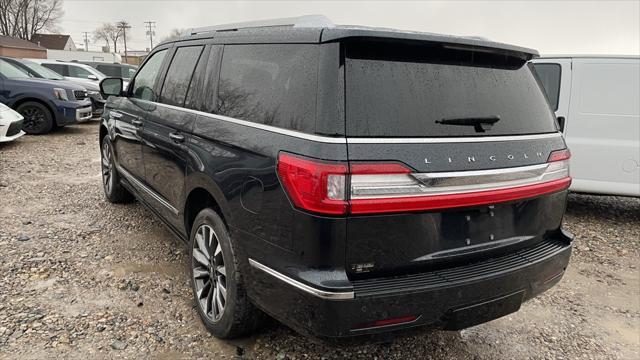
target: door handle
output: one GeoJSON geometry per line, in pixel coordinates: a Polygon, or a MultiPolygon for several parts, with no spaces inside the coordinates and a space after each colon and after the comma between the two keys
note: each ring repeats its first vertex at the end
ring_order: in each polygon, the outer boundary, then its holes
{"type": "Polygon", "coordinates": [[[122,117],[122,114],[118,112],[114,111],[110,111],[109,114],[109,116],[113,118],[118,119],[122,117]]]}
{"type": "Polygon", "coordinates": [[[134,119],[131,121],[134,126],[141,126],[143,125],[143,121],[139,119],[134,119]]]}
{"type": "Polygon", "coordinates": [[[170,133],[169,136],[175,143],[182,143],[184,140],[185,139],[183,135],[179,133],[170,133]]]}

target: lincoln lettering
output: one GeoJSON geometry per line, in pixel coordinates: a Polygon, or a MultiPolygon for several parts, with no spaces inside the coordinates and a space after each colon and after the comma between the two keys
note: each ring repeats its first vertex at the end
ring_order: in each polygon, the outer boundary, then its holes
{"type": "MultiPolygon", "coordinates": [[[[494,162],[500,159],[513,160],[522,158],[523,159],[528,159],[531,157],[526,152],[521,154],[508,154],[500,156],[496,155],[490,155],[487,157],[490,161],[494,162]]],[[[469,163],[474,163],[478,159],[482,158],[475,156],[466,156],[466,157],[460,158],[469,163]]],[[[453,163],[457,159],[452,157],[447,157],[447,163],[453,163]]],[[[536,152],[535,155],[539,158],[543,158],[543,152],[536,152]]],[[[431,164],[432,162],[427,156],[424,160],[425,164],[431,164]]]]}

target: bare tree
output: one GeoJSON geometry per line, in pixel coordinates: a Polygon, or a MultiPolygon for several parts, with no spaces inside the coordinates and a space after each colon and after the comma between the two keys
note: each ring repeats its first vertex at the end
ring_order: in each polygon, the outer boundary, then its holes
{"type": "Polygon", "coordinates": [[[57,31],[56,26],[63,14],[62,5],[64,0],[0,0],[0,34],[3,35],[21,38],[21,39],[30,40],[34,34],[43,30],[52,31],[57,31]]]}
{"type": "Polygon", "coordinates": [[[161,42],[163,42],[177,39],[183,36],[187,33],[187,29],[181,29],[175,28],[170,31],[169,35],[166,36],[161,39],[161,42]]]}
{"type": "Polygon", "coordinates": [[[117,27],[113,24],[109,23],[104,23],[94,31],[94,40],[97,41],[104,40],[106,43],[108,48],[111,48],[110,44],[113,43],[114,52],[117,52],[117,44],[121,42],[122,38],[122,30],[117,27]]]}

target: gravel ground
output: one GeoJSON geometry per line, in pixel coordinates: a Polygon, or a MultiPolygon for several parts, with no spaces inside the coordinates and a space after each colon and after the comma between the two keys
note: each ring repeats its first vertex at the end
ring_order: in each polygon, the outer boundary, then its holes
{"type": "Polygon", "coordinates": [[[640,276],[639,271],[640,199],[571,195],[565,226],[576,235],[575,251],[568,272],[560,284],[541,296],[525,304],[518,313],[460,332],[428,332],[398,339],[390,343],[333,346],[311,341],[274,322],[252,337],[235,341],[220,341],[209,335],[198,320],[188,283],[186,250],[140,204],[114,205],[105,201],[100,184],[97,122],[63,128],[47,136],[26,136],[12,143],[0,144],[0,358],[159,358],[278,359],[355,358],[359,359],[532,358],[548,359],[605,358],[640,359],[640,276]]]}

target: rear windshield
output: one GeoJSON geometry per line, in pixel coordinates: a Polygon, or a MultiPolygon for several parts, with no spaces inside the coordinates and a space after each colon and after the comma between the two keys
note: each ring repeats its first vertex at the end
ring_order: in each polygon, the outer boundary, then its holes
{"type": "Polygon", "coordinates": [[[403,44],[393,44],[382,42],[355,42],[346,44],[345,77],[347,135],[355,137],[429,137],[482,136],[547,133],[556,131],[552,113],[536,79],[526,61],[510,54],[476,51],[440,44],[425,45],[403,44]]]}

